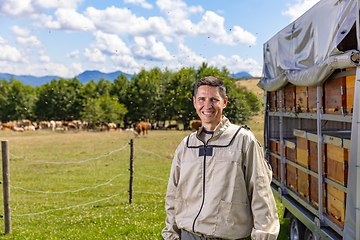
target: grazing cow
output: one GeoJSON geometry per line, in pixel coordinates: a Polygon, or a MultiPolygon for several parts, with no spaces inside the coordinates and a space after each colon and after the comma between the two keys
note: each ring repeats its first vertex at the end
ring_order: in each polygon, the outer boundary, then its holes
{"type": "Polygon", "coordinates": [[[11,129],[15,126],[11,123],[3,123],[3,128],[6,128],[11,129]]]}
{"type": "Polygon", "coordinates": [[[22,120],[19,125],[19,126],[23,127],[30,126],[32,125],[31,121],[26,119],[27,120],[22,120]]]}
{"type": "Polygon", "coordinates": [[[191,126],[192,130],[196,130],[197,131],[202,124],[201,120],[194,120],[191,124],[191,126]]]}
{"type": "Polygon", "coordinates": [[[26,126],[24,127],[24,131],[35,131],[35,127],[31,125],[32,126],[26,126]]]}
{"type": "Polygon", "coordinates": [[[50,123],[47,121],[41,121],[40,123],[40,127],[41,129],[45,129],[50,128],[50,123]]]}
{"type": "Polygon", "coordinates": [[[111,131],[115,131],[117,126],[116,125],[115,123],[108,123],[108,130],[111,131]]]}
{"type": "Polygon", "coordinates": [[[32,122],[32,126],[34,126],[35,130],[39,129],[39,124],[38,126],[37,122],[32,122]]]}
{"type": "Polygon", "coordinates": [[[149,127],[149,123],[145,122],[141,122],[137,125],[136,132],[138,137],[140,137],[140,134],[142,131],[144,136],[146,132],[147,135],[148,133],[149,127]]]}
{"type": "Polygon", "coordinates": [[[55,132],[56,125],[55,121],[51,120],[50,122],[50,126],[53,132],[54,130],[55,132]]]}
{"type": "Polygon", "coordinates": [[[24,132],[24,128],[20,127],[15,127],[14,126],[13,131],[18,132],[24,132]]]}

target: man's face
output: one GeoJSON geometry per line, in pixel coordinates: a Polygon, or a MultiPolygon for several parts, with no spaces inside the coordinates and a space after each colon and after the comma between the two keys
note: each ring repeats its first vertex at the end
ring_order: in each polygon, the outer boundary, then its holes
{"type": "Polygon", "coordinates": [[[196,110],[198,115],[202,121],[202,125],[204,126],[205,130],[211,131],[215,129],[215,128],[222,119],[222,112],[226,105],[228,100],[227,96],[224,100],[220,95],[218,87],[211,86],[205,85],[201,85],[198,89],[197,95],[193,99],[194,106],[196,110]]]}

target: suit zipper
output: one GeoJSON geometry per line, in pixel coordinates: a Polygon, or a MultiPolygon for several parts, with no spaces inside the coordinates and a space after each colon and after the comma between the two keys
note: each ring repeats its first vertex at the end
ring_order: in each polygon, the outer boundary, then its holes
{"type": "Polygon", "coordinates": [[[203,164],[203,172],[204,170],[203,179],[203,197],[201,206],[198,213],[195,218],[193,222],[192,231],[195,232],[195,223],[201,212],[204,205],[205,197],[205,186],[206,180],[205,176],[206,164],[206,150],[208,141],[212,138],[212,137],[205,143],[196,136],[200,141],[204,143],[204,151],[205,149],[203,164]]]}
{"type": "Polygon", "coordinates": [[[201,206],[198,213],[193,222],[192,231],[195,232],[195,223],[201,212],[204,204],[205,198],[205,178],[206,162],[206,154],[204,154],[203,169],[204,173],[203,178],[203,197],[201,206]]]}

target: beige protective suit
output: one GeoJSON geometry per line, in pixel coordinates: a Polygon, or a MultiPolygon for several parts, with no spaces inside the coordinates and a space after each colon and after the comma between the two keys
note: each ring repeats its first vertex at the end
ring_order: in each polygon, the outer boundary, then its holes
{"type": "Polygon", "coordinates": [[[243,238],[251,234],[252,239],[276,239],[279,232],[280,226],[275,202],[270,185],[272,177],[271,170],[263,155],[263,150],[260,144],[249,130],[232,124],[225,116],[214,130],[213,136],[206,144],[197,138],[202,128],[183,139],[176,151],[172,165],[165,203],[166,213],[166,226],[161,233],[165,240],[180,239],[180,229],[184,229],[190,232],[207,237],[215,237],[227,239],[236,239],[243,238]]]}

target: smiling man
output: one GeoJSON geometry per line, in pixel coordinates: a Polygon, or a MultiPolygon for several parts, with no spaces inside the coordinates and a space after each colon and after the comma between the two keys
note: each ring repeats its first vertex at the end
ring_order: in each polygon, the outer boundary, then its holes
{"type": "Polygon", "coordinates": [[[250,235],[252,239],[276,239],[280,228],[275,202],[270,186],[272,175],[270,168],[263,156],[263,151],[261,146],[254,136],[248,129],[232,124],[222,113],[228,102],[225,84],[218,78],[210,76],[201,79],[195,84],[193,102],[196,110],[202,122],[202,127],[197,131],[184,138],[176,150],[172,165],[165,203],[166,213],[166,226],[161,233],[165,240],[171,240],[180,239],[184,240],[229,239],[242,239],[250,235]]]}

